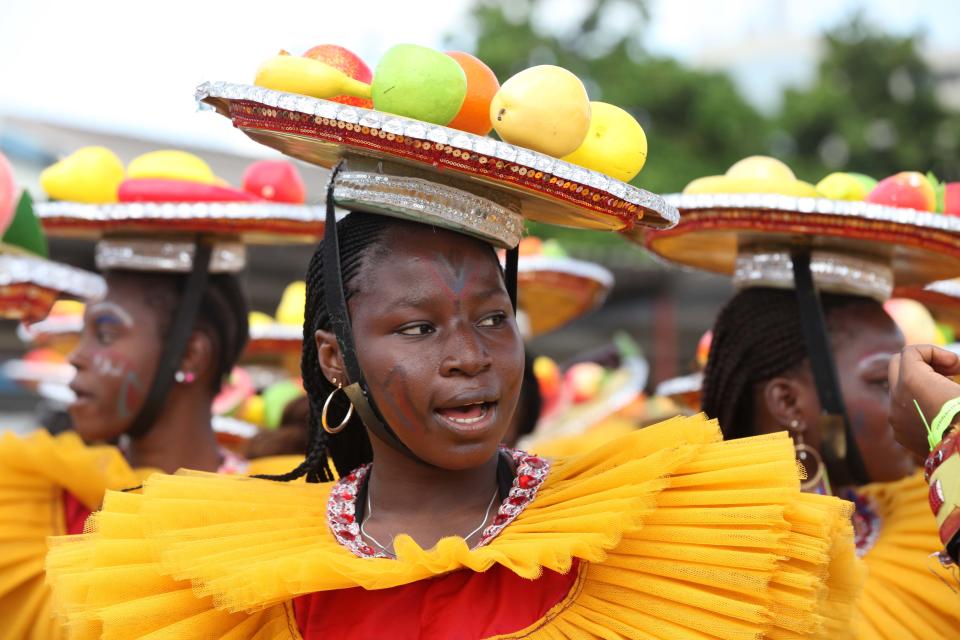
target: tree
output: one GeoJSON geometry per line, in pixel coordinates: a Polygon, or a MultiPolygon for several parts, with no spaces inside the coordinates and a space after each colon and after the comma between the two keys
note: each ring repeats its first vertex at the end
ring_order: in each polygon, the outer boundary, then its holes
{"type": "Polygon", "coordinates": [[[935,78],[930,67],[918,51],[923,39],[918,35],[902,37],[882,34],[868,24],[860,14],[854,14],[850,19],[825,34],[823,40],[824,50],[815,81],[809,88],[786,90],[777,124],[792,143],[793,155],[784,158],[800,176],[815,181],[830,171],[845,170],[861,172],[880,178],[905,170],[932,171],[942,179],[960,180],[960,165],[957,154],[960,137],[960,118],[941,104],[935,92],[935,78]]]}

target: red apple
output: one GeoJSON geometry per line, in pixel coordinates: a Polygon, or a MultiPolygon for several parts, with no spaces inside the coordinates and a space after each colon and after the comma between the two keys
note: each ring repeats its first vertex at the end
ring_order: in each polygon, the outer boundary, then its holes
{"type": "MultiPolygon", "coordinates": [[[[372,72],[362,59],[352,52],[341,46],[329,44],[321,44],[313,47],[304,53],[303,57],[315,59],[334,67],[354,79],[368,84],[372,82],[372,72]]],[[[373,108],[373,100],[346,96],[338,96],[329,99],[336,102],[369,109],[373,108]]]]}
{"type": "Polygon", "coordinates": [[[960,216],[960,182],[954,182],[944,185],[945,190],[944,194],[944,214],[960,216]]]}
{"type": "Polygon", "coordinates": [[[291,162],[280,160],[265,160],[256,162],[248,166],[243,176],[243,189],[247,192],[264,199],[282,203],[303,204],[305,200],[305,187],[298,170],[291,162]]]}
{"type": "Polygon", "coordinates": [[[922,174],[918,172],[902,172],[892,176],[888,177],[881,181],[866,197],[867,202],[924,211],[934,211],[936,207],[936,198],[935,191],[929,180],[922,174]]]}

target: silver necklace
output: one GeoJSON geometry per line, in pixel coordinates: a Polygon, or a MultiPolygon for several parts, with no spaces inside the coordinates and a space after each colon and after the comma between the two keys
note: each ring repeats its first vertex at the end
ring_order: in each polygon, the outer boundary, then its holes
{"type": "MultiPolygon", "coordinates": [[[[392,558],[396,558],[396,554],[383,545],[374,537],[365,530],[365,525],[373,516],[371,501],[371,492],[368,487],[366,506],[366,514],[360,526],[360,531],[362,535],[371,541],[385,553],[392,558]]],[[[482,529],[488,520],[493,505],[499,493],[499,487],[493,494],[480,524],[463,538],[466,541],[482,529]]]]}

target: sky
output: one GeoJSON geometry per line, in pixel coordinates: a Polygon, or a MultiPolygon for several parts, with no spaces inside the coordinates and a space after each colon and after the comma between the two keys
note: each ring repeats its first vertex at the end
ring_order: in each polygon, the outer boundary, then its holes
{"type": "MultiPolygon", "coordinates": [[[[245,0],[166,0],[162,3],[122,0],[3,0],[0,4],[0,55],[3,83],[0,93],[0,113],[135,135],[170,144],[182,141],[252,156],[265,155],[265,150],[232,129],[226,119],[210,113],[197,114],[192,91],[203,80],[250,82],[259,63],[282,48],[297,54],[318,43],[337,43],[355,51],[371,65],[392,44],[406,41],[441,48],[446,34],[470,35],[465,16],[472,0],[366,0],[354,3],[317,0],[279,0],[252,2],[245,0]]],[[[771,85],[802,82],[809,75],[813,61],[803,44],[859,6],[869,6],[868,16],[886,30],[897,33],[926,32],[931,50],[955,50],[960,3],[953,0],[758,0],[651,0],[652,20],[643,30],[645,45],[651,52],[674,56],[692,64],[728,66],[746,92],[759,103],[771,100],[771,85]],[[758,53],[742,62],[745,43],[758,53]],[[780,47],[779,55],[767,55],[770,42],[780,47]],[[784,54],[783,42],[798,44],[784,54]]],[[[576,15],[584,6],[579,0],[548,0],[548,12],[536,22],[547,28],[562,28],[565,16],[576,15]]]]}

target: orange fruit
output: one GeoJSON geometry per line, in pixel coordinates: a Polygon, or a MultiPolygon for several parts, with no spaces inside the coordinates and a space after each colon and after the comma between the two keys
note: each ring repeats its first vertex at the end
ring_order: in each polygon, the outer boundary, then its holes
{"type": "Polygon", "coordinates": [[[447,126],[464,131],[483,136],[488,134],[493,129],[489,114],[490,104],[500,87],[499,82],[491,69],[475,56],[464,52],[447,52],[462,68],[467,80],[467,93],[460,110],[455,117],[447,126]]]}

